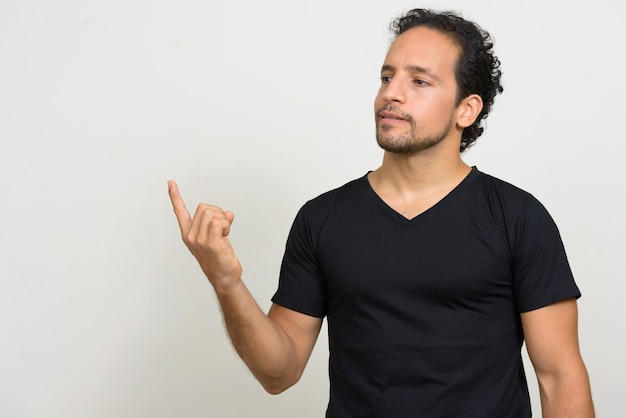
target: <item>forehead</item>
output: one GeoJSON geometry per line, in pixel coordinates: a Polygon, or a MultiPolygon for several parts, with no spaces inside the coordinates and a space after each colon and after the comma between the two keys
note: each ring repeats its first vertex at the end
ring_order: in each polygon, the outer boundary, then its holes
{"type": "Polygon", "coordinates": [[[421,26],[410,29],[398,36],[391,45],[385,59],[385,65],[389,65],[397,68],[402,68],[412,66],[418,66],[429,68],[442,75],[448,73],[453,74],[460,50],[456,43],[448,36],[436,30],[421,26]]]}

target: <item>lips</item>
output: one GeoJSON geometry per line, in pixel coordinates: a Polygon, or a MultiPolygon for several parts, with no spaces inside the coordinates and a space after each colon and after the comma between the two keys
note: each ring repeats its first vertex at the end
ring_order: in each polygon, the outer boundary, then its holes
{"type": "Polygon", "coordinates": [[[405,122],[410,121],[409,117],[405,116],[398,112],[390,110],[384,109],[380,109],[377,113],[379,120],[388,123],[401,122],[405,122]]]}
{"type": "Polygon", "coordinates": [[[389,111],[380,111],[379,114],[380,117],[386,119],[390,119],[406,121],[407,119],[404,117],[396,113],[389,111]]]}

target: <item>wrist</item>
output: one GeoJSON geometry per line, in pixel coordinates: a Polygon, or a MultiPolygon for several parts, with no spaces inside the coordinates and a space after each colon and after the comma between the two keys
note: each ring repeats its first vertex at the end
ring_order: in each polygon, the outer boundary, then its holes
{"type": "Polygon", "coordinates": [[[218,297],[228,296],[228,295],[238,291],[243,287],[243,281],[240,276],[231,278],[214,281],[210,281],[218,297]]]}

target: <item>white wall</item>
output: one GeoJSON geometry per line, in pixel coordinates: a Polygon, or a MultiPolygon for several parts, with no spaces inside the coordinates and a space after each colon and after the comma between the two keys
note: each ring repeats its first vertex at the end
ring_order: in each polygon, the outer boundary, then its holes
{"type": "Polygon", "coordinates": [[[580,302],[581,347],[590,372],[599,417],[620,417],[626,367],[623,354],[624,330],[624,173],[620,165],[624,139],[624,3],[614,0],[545,2],[481,0],[417,3],[395,0],[298,2],[283,0],[227,2],[179,0],[88,0],[0,0],[0,415],[4,417],[322,417],[327,402],[326,339],[322,334],[302,382],[280,397],[266,395],[238,359],[226,337],[213,292],[181,241],[166,193],[166,179],[176,178],[191,209],[202,200],[219,204],[237,213],[232,239],[243,264],[246,281],[264,309],[275,289],[284,241],[295,212],[305,200],[377,167],[381,156],[373,136],[372,102],[378,85],[378,73],[389,39],[387,24],[396,14],[418,5],[460,10],[493,33],[503,66],[505,93],[498,98],[486,132],[466,157],[467,162],[532,192],[547,206],[559,224],[577,280],[584,294],[580,302]]]}

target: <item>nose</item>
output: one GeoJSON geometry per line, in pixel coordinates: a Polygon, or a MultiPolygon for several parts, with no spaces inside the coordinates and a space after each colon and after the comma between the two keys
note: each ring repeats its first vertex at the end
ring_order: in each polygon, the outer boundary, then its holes
{"type": "Polygon", "coordinates": [[[402,81],[399,77],[395,76],[388,81],[383,85],[382,98],[385,102],[398,102],[403,103],[406,99],[406,92],[403,85],[402,81]]]}

